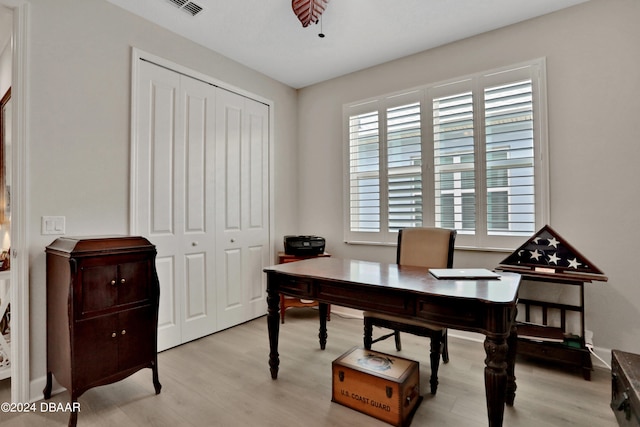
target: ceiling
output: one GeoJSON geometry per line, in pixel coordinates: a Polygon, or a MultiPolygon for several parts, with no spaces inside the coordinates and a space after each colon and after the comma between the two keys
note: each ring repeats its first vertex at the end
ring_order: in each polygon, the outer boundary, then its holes
{"type": "MultiPolygon", "coordinates": [[[[581,3],[588,0],[330,0],[322,17],[322,23],[303,28],[292,10],[290,0],[106,0],[116,5],[294,88],[299,88],[389,61],[581,3]],[[187,1],[201,7],[201,11],[194,16],[173,3],[187,1]],[[322,31],[324,38],[317,36],[322,31]]],[[[5,35],[0,33],[0,49],[6,42],[5,35]]],[[[4,14],[0,7],[0,18],[4,14]]]]}

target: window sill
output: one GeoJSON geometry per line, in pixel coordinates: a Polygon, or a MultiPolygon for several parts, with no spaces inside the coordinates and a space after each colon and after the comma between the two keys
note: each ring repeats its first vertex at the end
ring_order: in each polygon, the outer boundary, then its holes
{"type": "MultiPolygon", "coordinates": [[[[462,251],[492,252],[501,253],[512,253],[516,248],[486,248],[466,246],[459,246],[455,245],[455,250],[462,251]]],[[[354,245],[377,246],[381,246],[394,247],[398,245],[394,242],[395,243],[381,242],[357,241],[345,241],[344,243],[348,245],[354,245]]]]}

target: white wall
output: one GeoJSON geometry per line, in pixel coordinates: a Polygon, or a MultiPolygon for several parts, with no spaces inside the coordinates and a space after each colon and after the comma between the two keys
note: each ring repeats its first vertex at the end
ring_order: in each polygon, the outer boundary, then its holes
{"type": "MultiPolygon", "coordinates": [[[[395,248],[343,244],[343,213],[342,104],[540,57],[547,57],[551,226],[609,277],[609,283],[596,282],[586,286],[586,327],[594,332],[594,344],[604,356],[612,347],[640,353],[640,282],[636,270],[640,228],[637,221],[640,208],[640,167],[640,57],[638,53],[640,4],[637,0],[593,0],[578,6],[305,88],[299,91],[299,128],[300,171],[314,171],[300,175],[299,206],[301,232],[324,236],[327,240],[327,249],[336,256],[391,261],[395,259],[395,248]]],[[[456,251],[454,265],[495,267],[507,254],[456,251]]]]}
{"type": "Polygon", "coordinates": [[[125,234],[129,229],[130,105],[131,47],[136,47],[273,101],[275,161],[275,235],[294,233],[297,223],[294,200],[289,194],[296,192],[293,165],[295,156],[296,91],[226,58],[128,13],[102,0],[31,0],[30,63],[30,144],[29,151],[30,217],[28,221],[30,233],[31,295],[31,381],[40,381],[45,374],[46,363],[45,326],[45,247],[56,237],[40,235],[40,223],[42,215],[60,215],[66,217],[66,235],[125,234]]]}

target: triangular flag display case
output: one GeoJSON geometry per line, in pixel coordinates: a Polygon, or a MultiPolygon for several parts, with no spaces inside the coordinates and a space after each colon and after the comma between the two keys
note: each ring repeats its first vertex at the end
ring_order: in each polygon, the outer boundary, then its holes
{"type": "Polygon", "coordinates": [[[517,350],[518,354],[581,367],[585,380],[590,380],[592,367],[590,352],[586,346],[584,310],[584,284],[596,281],[608,281],[607,277],[599,269],[548,225],[546,225],[507,257],[498,265],[497,270],[516,272],[522,275],[523,282],[547,282],[560,285],[578,286],[579,290],[579,304],[569,304],[547,301],[533,297],[519,299],[518,343],[517,350]],[[567,324],[567,314],[577,313],[580,325],[580,335],[570,333],[567,324]],[[538,314],[537,323],[532,322],[534,312],[538,314]]]}

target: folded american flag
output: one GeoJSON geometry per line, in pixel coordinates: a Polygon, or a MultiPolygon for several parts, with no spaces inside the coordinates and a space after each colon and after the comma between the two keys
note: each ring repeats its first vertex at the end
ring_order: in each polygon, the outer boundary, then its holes
{"type": "Polygon", "coordinates": [[[602,272],[561,237],[549,226],[546,225],[526,242],[500,263],[500,266],[528,267],[533,270],[546,269],[553,270],[558,273],[563,272],[576,272],[594,274],[603,274],[602,272]]]}

